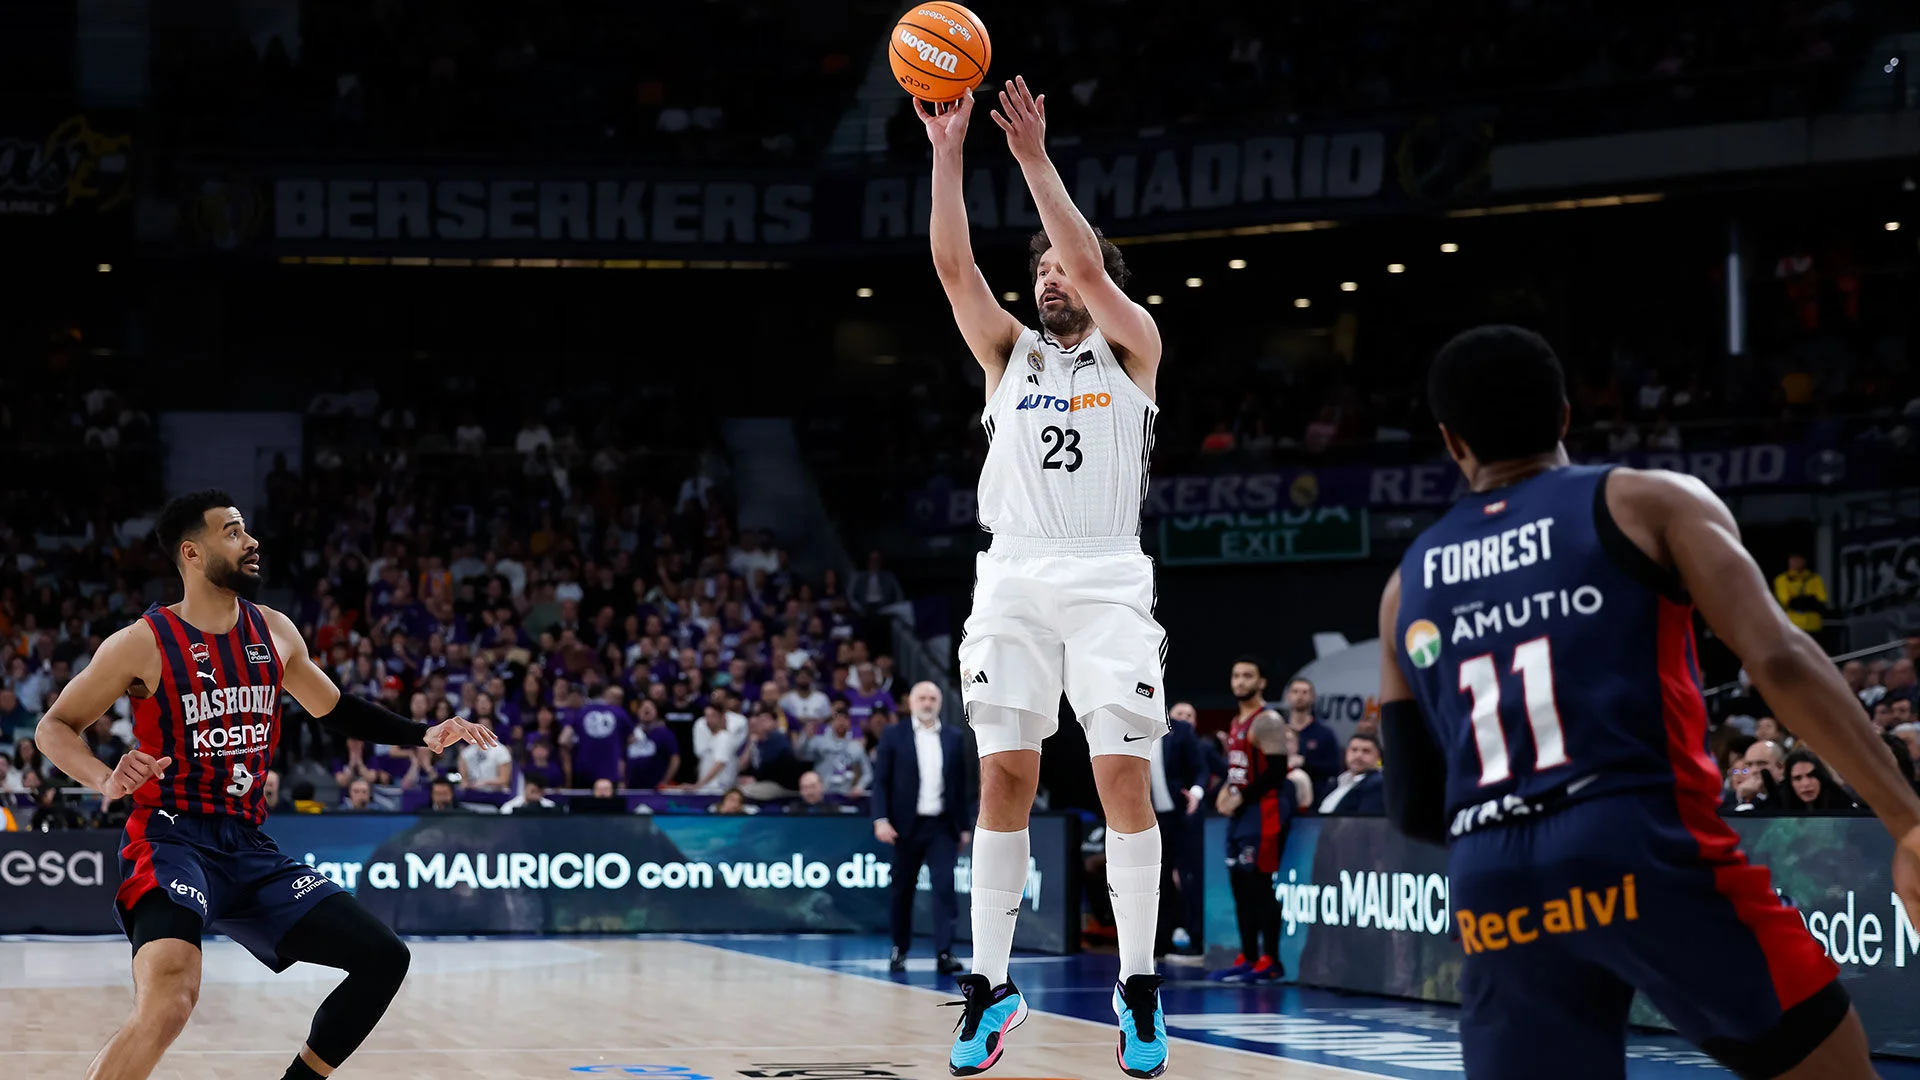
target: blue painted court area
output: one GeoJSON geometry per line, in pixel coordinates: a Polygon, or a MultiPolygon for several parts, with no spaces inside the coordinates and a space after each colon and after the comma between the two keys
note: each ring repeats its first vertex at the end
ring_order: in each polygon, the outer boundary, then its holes
{"type": "MultiPolygon", "coordinates": [[[[1174,1036],[1240,1050],[1331,1066],[1382,1077],[1435,1078],[1462,1076],[1454,1008],[1288,986],[1240,987],[1209,983],[1198,967],[1163,966],[1167,984],[1162,996],[1169,1030],[1174,1036]]],[[[688,935],[688,939],[756,955],[926,989],[930,1006],[951,995],[952,979],[935,975],[930,952],[911,958],[908,972],[893,975],[887,971],[888,942],[881,937],[826,935],[765,937],[688,935]]],[[[1085,953],[1073,956],[1016,956],[1009,971],[1033,1010],[1112,1024],[1110,1001],[1118,960],[1110,954],[1085,953]]],[[[1637,1031],[1630,1036],[1628,1077],[1634,1080],[1731,1075],[1675,1035],[1637,1031]]],[[[1920,1062],[1884,1058],[1877,1063],[1883,1080],[1920,1080],[1920,1062]]]]}

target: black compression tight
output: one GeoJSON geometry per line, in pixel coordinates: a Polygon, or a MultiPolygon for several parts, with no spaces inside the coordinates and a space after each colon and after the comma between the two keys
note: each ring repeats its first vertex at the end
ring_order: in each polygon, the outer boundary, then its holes
{"type": "Polygon", "coordinates": [[[411,954],[396,934],[349,895],[341,892],[322,901],[289,929],[277,948],[284,959],[347,970],[347,978],[320,1004],[306,1046],[329,1067],[338,1068],[362,1043],[384,1014],[407,974],[411,954]]]}
{"type": "Polygon", "coordinates": [[[1274,891],[1272,874],[1235,868],[1229,870],[1231,890],[1234,897],[1243,953],[1250,964],[1263,955],[1272,956],[1278,961],[1281,916],[1282,912],[1274,891]]]}

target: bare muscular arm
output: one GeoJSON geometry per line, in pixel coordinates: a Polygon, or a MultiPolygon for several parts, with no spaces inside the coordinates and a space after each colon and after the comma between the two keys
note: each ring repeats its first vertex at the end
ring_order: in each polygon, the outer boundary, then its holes
{"type": "Polygon", "coordinates": [[[69,777],[111,799],[120,797],[161,776],[172,763],[172,758],[155,758],[138,748],[127,751],[117,766],[111,769],[98,759],[81,734],[133,687],[150,693],[160,682],[161,661],[158,645],[144,620],[116,631],[103,642],[88,665],[68,683],[40,720],[35,731],[36,746],[69,777]]]}
{"type": "Polygon", "coordinates": [[[1778,718],[1844,775],[1897,839],[1911,835],[1920,840],[1920,798],[1898,771],[1890,752],[1824,650],[1788,620],[1740,539],[1739,528],[1723,502],[1701,481],[1679,474],[1618,469],[1610,476],[1606,496],[1609,509],[1627,537],[1661,565],[1674,567],[1708,624],[1738,656],[1778,718]]]}
{"type": "Polygon", "coordinates": [[[971,94],[964,96],[956,107],[942,113],[930,113],[923,103],[915,102],[934,150],[929,231],[935,269],[953,309],[955,320],[967,345],[986,373],[986,397],[991,398],[1007,365],[1009,355],[1024,327],[1000,305],[974,261],[965,206],[962,147],[973,107],[971,94]]]}

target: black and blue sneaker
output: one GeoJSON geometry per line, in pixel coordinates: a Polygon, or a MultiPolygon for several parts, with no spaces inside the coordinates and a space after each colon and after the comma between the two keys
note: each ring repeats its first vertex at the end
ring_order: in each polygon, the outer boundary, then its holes
{"type": "Polygon", "coordinates": [[[1010,980],[996,988],[983,975],[970,974],[959,977],[958,984],[964,1000],[943,1004],[963,1006],[963,1013],[956,1027],[956,1036],[950,1056],[950,1073],[955,1076],[969,1076],[984,1072],[998,1061],[1004,1048],[1006,1036],[1027,1018],[1028,1010],[1023,997],[1010,980]]]}
{"type": "Polygon", "coordinates": [[[1116,1058],[1122,1070],[1128,1076],[1147,1080],[1162,1075],[1167,1067],[1168,1057],[1165,1023],[1158,992],[1163,980],[1158,975],[1140,974],[1115,985],[1113,1007],[1121,1029],[1116,1058]]]}

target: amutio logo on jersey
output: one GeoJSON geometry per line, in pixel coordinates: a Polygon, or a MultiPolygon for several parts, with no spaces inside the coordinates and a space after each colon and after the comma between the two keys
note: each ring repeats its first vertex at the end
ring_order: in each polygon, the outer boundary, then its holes
{"type": "MultiPolygon", "coordinates": [[[[1552,560],[1552,517],[1545,517],[1480,538],[1428,548],[1421,556],[1425,587],[1431,589],[1438,582],[1449,585],[1487,579],[1552,560]]],[[[1449,644],[1474,640],[1484,634],[1522,628],[1537,619],[1543,623],[1552,619],[1596,614],[1605,602],[1600,590],[1588,584],[1571,589],[1545,590],[1508,601],[1473,601],[1453,608],[1454,624],[1448,638],[1449,644]]],[[[1505,508],[1503,502],[1487,509],[1505,508]]]]}

